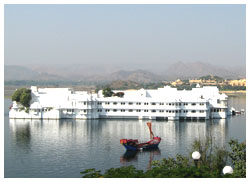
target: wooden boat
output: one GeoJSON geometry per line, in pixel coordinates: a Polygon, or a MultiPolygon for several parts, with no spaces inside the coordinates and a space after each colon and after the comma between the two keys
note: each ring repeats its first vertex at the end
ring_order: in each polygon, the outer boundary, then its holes
{"type": "Polygon", "coordinates": [[[157,148],[161,140],[161,138],[157,136],[158,137],[154,137],[154,135],[151,128],[152,128],[152,126],[151,122],[148,122],[147,125],[149,127],[150,135],[150,140],[146,142],[140,143],[139,143],[138,139],[121,139],[120,142],[127,150],[131,150],[133,151],[140,150],[144,150],[157,148]]]}

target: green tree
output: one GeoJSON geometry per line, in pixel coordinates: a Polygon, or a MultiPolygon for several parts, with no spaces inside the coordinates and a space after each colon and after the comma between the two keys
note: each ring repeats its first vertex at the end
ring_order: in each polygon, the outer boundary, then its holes
{"type": "Polygon", "coordinates": [[[103,89],[103,93],[102,91],[104,97],[111,97],[113,94],[112,90],[110,89],[112,88],[107,87],[103,89]]]}
{"type": "Polygon", "coordinates": [[[12,96],[12,101],[20,102],[20,97],[22,93],[19,88],[18,90],[16,90],[12,96]]]}
{"type": "Polygon", "coordinates": [[[29,93],[23,92],[20,97],[20,102],[23,106],[28,107],[30,106],[31,94],[29,93]]]}
{"type": "Polygon", "coordinates": [[[12,96],[12,101],[15,101],[22,104],[23,106],[28,107],[30,106],[30,102],[32,97],[31,96],[31,91],[30,89],[22,88],[21,89],[17,89],[12,96]]]}

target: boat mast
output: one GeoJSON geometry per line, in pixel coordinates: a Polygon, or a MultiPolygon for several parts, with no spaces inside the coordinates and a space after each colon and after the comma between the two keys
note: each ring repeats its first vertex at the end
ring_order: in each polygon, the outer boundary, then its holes
{"type": "Polygon", "coordinates": [[[150,139],[153,139],[154,135],[152,131],[152,123],[151,122],[147,122],[147,125],[149,129],[150,133],[150,139]]]}

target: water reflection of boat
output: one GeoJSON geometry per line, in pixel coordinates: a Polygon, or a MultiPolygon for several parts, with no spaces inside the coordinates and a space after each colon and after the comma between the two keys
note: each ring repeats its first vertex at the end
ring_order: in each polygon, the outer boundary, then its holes
{"type": "Polygon", "coordinates": [[[133,150],[131,151],[142,150],[147,150],[151,149],[158,148],[158,146],[161,140],[161,137],[154,137],[154,135],[151,128],[152,126],[151,122],[148,122],[147,125],[149,127],[150,135],[150,139],[152,139],[146,142],[143,142],[139,143],[137,139],[121,139],[120,142],[127,150],[133,150]]]}
{"type": "Polygon", "coordinates": [[[138,160],[138,156],[141,155],[145,154],[146,153],[150,153],[150,162],[151,164],[152,157],[155,155],[160,155],[161,153],[160,154],[160,149],[158,148],[153,149],[146,150],[143,152],[139,152],[138,150],[134,151],[128,150],[123,154],[124,155],[120,157],[120,162],[123,163],[129,162],[136,161],[138,160]]]}

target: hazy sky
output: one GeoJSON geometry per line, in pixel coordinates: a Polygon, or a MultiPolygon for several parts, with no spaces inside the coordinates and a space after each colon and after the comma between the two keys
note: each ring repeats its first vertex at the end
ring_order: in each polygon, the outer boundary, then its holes
{"type": "Polygon", "coordinates": [[[227,64],[244,66],[246,61],[245,52],[246,46],[245,5],[5,5],[5,64],[10,65],[17,64],[21,65],[30,64],[92,64],[98,64],[101,62],[112,64],[152,64],[161,64],[178,61],[195,61],[208,62],[215,65],[220,65],[227,64]]]}

